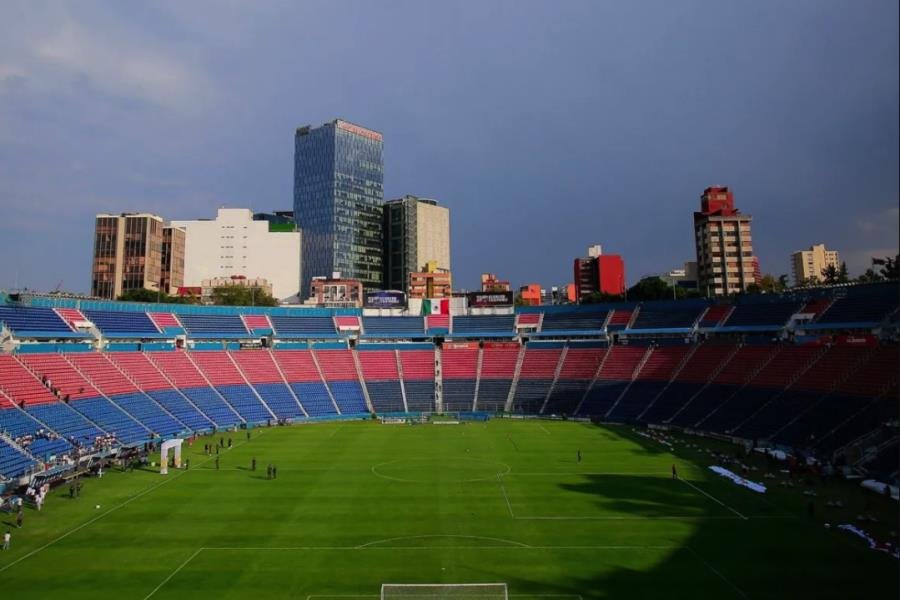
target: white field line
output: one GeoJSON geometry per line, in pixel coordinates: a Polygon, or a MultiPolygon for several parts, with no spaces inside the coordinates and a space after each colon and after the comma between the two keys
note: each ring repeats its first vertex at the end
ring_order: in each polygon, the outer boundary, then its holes
{"type": "Polygon", "coordinates": [[[548,435],[551,435],[550,431],[545,428],[542,424],[538,423],[538,427],[544,432],[548,435]]]}
{"type": "Polygon", "coordinates": [[[509,516],[514,519],[516,518],[511,505],[509,498],[502,480],[502,476],[498,473],[497,479],[508,509],[509,516]]]}
{"type": "MultiPolygon", "coordinates": [[[[337,598],[379,598],[379,594],[312,594],[307,596],[305,600],[337,598]]],[[[583,596],[579,594],[508,594],[508,597],[513,598],[570,598],[579,600],[583,600],[583,596]]],[[[475,585],[483,585],[481,584],[472,584],[475,585]]]]}
{"type": "Polygon", "coordinates": [[[718,504],[726,508],[735,514],[739,517],[744,520],[748,520],[748,517],[747,517],[741,513],[705,491],[691,483],[688,480],[679,478],[679,480],[683,482],[693,489],[701,493],[714,501],[718,504]]]}
{"type": "Polygon", "coordinates": [[[747,594],[716,569],[691,547],[687,546],[685,547],[709,570],[717,576],[743,598],[748,598],[747,594]]]}
{"type": "MultiPolygon", "coordinates": [[[[175,480],[189,472],[194,472],[194,469],[182,469],[173,475],[137,494],[127,499],[98,515],[66,532],[8,564],[0,567],[0,573],[8,569],[22,561],[38,553],[71,535],[92,524],[110,514],[126,506],[132,502],[154,491],[160,487],[175,480]]],[[[214,459],[214,456],[211,456],[198,464],[197,469],[201,466],[214,459]]],[[[238,447],[248,440],[242,440],[234,445],[234,448],[238,447]]]]}
{"type": "Polygon", "coordinates": [[[203,550],[203,548],[199,548],[192,554],[172,572],[155,588],[143,599],[147,600],[150,598],[190,562],[203,550]]]}

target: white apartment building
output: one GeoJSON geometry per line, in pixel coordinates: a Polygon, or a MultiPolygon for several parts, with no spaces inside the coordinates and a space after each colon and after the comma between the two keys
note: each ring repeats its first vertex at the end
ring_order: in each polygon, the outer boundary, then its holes
{"type": "Polygon", "coordinates": [[[271,231],[269,221],[253,221],[253,213],[250,209],[234,208],[219,208],[215,219],[175,221],[171,225],[185,229],[184,287],[201,287],[203,280],[236,276],[265,279],[272,285],[272,293],[275,298],[281,300],[297,295],[300,287],[300,255],[301,233],[294,231],[271,231]]]}

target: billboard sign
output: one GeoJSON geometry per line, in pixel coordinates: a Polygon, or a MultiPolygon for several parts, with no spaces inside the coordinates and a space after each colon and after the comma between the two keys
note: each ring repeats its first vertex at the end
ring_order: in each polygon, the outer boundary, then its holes
{"type": "Polygon", "coordinates": [[[371,291],[364,294],[364,307],[371,308],[394,308],[405,307],[407,304],[406,293],[399,291],[371,291]]]}
{"type": "Polygon", "coordinates": [[[513,304],[513,292],[473,292],[468,294],[468,305],[475,308],[482,307],[509,306],[513,304]]]}

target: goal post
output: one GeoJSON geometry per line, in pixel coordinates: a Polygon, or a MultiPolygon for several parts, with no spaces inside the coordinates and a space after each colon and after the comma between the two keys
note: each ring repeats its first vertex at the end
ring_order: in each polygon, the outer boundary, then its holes
{"type": "Polygon", "coordinates": [[[509,600],[506,583],[458,583],[456,584],[382,584],[380,597],[382,600],[509,600]]]}

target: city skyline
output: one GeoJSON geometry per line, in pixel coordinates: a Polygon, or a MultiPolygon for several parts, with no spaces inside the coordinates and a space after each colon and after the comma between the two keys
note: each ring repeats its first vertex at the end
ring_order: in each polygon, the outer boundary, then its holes
{"type": "Polygon", "coordinates": [[[85,291],[90,272],[91,223],[96,212],[154,212],[176,220],[212,213],[220,204],[266,210],[290,208],[292,171],[291,132],[299,125],[341,117],[384,132],[384,199],[414,194],[437,199],[452,211],[454,281],[474,289],[480,271],[500,272],[517,286],[537,280],[547,287],[570,280],[571,261],[589,243],[600,242],[624,256],[631,284],[642,274],[663,272],[693,257],[691,215],[701,190],[719,184],[733,188],[742,210],[754,216],[754,249],[764,273],[790,273],[789,254],[819,241],[838,250],[854,275],[862,272],[871,256],[896,255],[898,213],[897,4],[872,0],[863,11],[848,3],[808,2],[722,6],[661,3],[640,7],[570,3],[561,8],[538,2],[518,9],[503,5],[378,9],[347,5],[280,8],[259,4],[250,20],[244,10],[226,7],[212,16],[198,5],[143,7],[139,13],[113,4],[93,4],[74,11],[63,5],[3,4],[0,74],[0,286],[85,291]],[[301,39],[287,35],[292,21],[327,24],[301,39]],[[338,50],[324,54],[350,14],[352,34],[338,50]],[[707,31],[726,31],[710,51],[707,31]],[[636,223],[635,211],[654,215],[636,223]]]}

